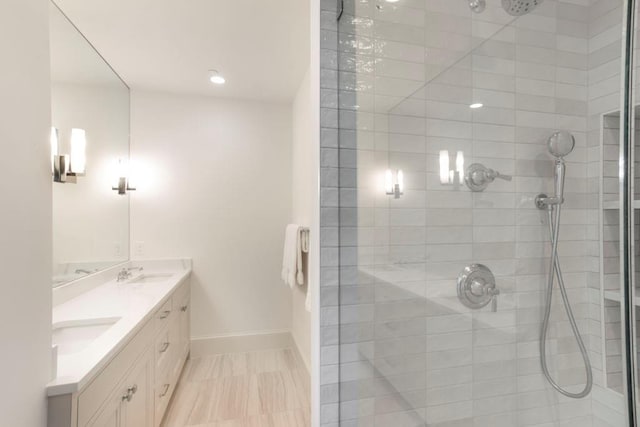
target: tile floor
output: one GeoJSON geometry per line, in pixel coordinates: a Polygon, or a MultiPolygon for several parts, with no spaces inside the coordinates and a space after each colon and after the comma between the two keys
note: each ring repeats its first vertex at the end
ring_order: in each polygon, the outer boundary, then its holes
{"type": "Polygon", "coordinates": [[[214,355],[188,360],[162,426],[165,427],[310,427],[310,391],[308,373],[293,349],[283,349],[244,353],[214,355]]]}

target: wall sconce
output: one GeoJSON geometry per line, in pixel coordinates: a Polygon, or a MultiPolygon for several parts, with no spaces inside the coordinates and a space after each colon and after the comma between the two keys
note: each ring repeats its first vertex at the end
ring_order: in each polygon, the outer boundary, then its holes
{"type": "Polygon", "coordinates": [[[65,183],[76,183],[76,176],[83,176],[86,172],[86,133],[84,129],[74,128],[71,131],[71,140],[70,142],[71,154],[59,154],[59,137],[57,128],[52,127],[50,136],[51,152],[51,163],[54,182],[65,183]]]}
{"type": "Polygon", "coordinates": [[[394,180],[394,174],[392,170],[388,169],[385,174],[385,190],[387,195],[393,195],[395,199],[399,199],[404,193],[404,178],[402,170],[397,170],[395,174],[395,183],[394,180]]]}
{"type": "Polygon", "coordinates": [[[455,169],[451,169],[450,164],[449,150],[441,150],[439,154],[440,172],[440,181],[442,185],[459,184],[462,182],[464,175],[464,153],[461,151],[457,151],[455,162],[455,169]]]}
{"type": "Polygon", "coordinates": [[[134,191],[137,189],[131,186],[130,183],[129,172],[126,163],[119,159],[116,168],[115,182],[112,186],[112,190],[117,191],[119,195],[126,195],[127,191],[134,191]]]}

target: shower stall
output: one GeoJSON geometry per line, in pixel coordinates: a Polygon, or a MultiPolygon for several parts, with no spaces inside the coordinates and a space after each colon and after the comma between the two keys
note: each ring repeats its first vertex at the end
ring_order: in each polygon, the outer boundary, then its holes
{"type": "Polygon", "coordinates": [[[636,247],[640,217],[640,190],[635,190],[640,164],[635,148],[640,120],[636,115],[636,20],[639,9],[634,0],[321,0],[321,131],[320,426],[429,427],[620,427],[637,425],[638,353],[636,247]]]}

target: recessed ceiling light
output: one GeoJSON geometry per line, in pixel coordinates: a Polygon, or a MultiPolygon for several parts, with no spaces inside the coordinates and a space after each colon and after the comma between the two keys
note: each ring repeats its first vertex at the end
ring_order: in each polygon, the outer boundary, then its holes
{"type": "Polygon", "coordinates": [[[484,107],[482,103],[474,103],[469,106],[472,109],[476,109],[484,107]]]}
{"type": "Polygon", "coordinates": [[[386,2],[391,3],[395,3],[400,1],[398,0],[386,0],[386,2]]]}
{"type": "Polygon", "coordinates": [[[210,76],[209,78],[211,82],[215,84],[220,85],[224,84],[226,81],[224,77],[216,70],[211,70],[210,72],[210,76]]]}

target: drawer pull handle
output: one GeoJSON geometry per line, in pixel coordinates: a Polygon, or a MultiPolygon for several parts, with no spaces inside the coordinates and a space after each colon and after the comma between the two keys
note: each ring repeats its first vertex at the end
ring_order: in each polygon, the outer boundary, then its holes
{"type": "Polygon", "coordinates": [[[162,353],[166,352],[170,345],[170,342],[165,342],[164,344],[163,342],[161,349],[160,348],[159,352],[162,353]]]}
{"type": "Polygon", "coordinates": [[[188,308],[188,305],[185,305],[181,307],[181,311],[184,312],[186,312],[188,308]]]}
{"type": "Polygon", "coordinates": [[[161,397],[161,398],[165,396],[168,392],[170,385],[171,384],[164,384],[163,392],[158,396],[161,397]]]}
{"type": "Polygon", "coordinates": [[[163,319],[165,319],[170,315],[171,311],[169,310],[165,310],[167,311],[163,311],[163,312],[160,316],[159,318],[162,320],[163,319]]]}
{"type": "Polygon", "coordinates": [[[137,385],[133,385],[133,386],[128,388],[126,394],[122,396],[122,401],[125,401],[130,402],[137,391],[138,389],[137,385]]]}

